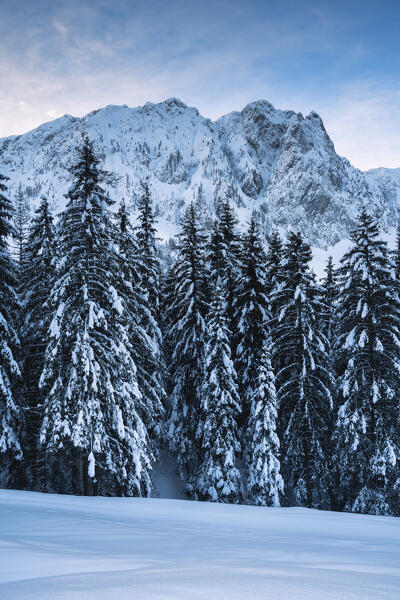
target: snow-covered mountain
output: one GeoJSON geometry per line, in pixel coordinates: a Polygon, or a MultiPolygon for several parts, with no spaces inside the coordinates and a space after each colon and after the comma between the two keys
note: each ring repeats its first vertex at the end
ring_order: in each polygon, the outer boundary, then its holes
{"type": "Polygon", "coordinates": [[[104,160],[104,168],[116,174],[109,191],[113,199],[119,202],[123,197],[134,212],[137,197],[142,193],[144,181],[148,180],[159,220],[162,234],[167,237],[175,232],[184,206],[192,200],[198,201],[206,220],[212,218],[219,199],[231,198],[243,223],[254,209],[259,213],[267,231],[271,226],[299,228],[313,245],[324,247],[347,236],[363,203],[380,218],[384,227],[396,224],[400,207],[400,170],[374,170],[364,173],[354,167],[344,158],[338,156],[319,116],[314,111],[305,117],[299,113],[278,110],[265,100],[250,103],[240,112],[233,112],[214,122],[201,116],[195,108],[188,107],[178,99],[172,98],[158,104],[148,103],[142,107],[110,106],[92,112],[81,119],[66,115],[23,135],[0,139],[0,171],[10,177],[9,188],[12,197],[20,183],[33,204],[44,194],[53,203],[55,210],[61,210],[70,181],[68,166],[73,161],[73,151],[84,130],[94,141],[104,160]]]}
{"type": "Polygon", "coordinates": [[[385,178],[391,181],[400,185],[400,168],[392,169],[394,168],[387,168],[382,167],[378,168],[372,169],[366,172],[367,177],[377,178],[385,178]]]}

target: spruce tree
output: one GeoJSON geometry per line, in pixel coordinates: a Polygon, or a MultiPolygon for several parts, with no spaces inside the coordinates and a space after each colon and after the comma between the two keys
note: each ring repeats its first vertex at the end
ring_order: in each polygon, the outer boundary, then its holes
{"type": "Polygon", "coordinates": [[[14,239],[16,248],[15,249],[17,263],[20,270],[23,270],[26,262],[25,251],[29,228],[30,218],[30,206],[23,192],[21,183],[20,183],[15,199],[14,222],[14,239]]]}
{"type": "Polygon", "coordinates": [[[282,468],[288,500],[311,507],[314,503],[313,495],[323,483],[327,473],[326,444],[331,407],[330,382],[330,375],[327,362],[326,341],[318,322],[318,316],[321,312],[321,301],[317,292],[314,276],[310,269],[311,249],[303,240],[300,234],[291,232],[283,251],[283,281],[274,294],[273,301],[280,305],[280,313],[274,327],[273,334],[274,343],[273,351],[283,365],[276,375],[279,403],[279,424],[282,459],[282,468]],[[292,490],[293,499],[289,498],[292,490]]]}
{"type": "Polygon", "coordinates": [[[396,241],[396,245],[395,249],[392,253],[393,259],[393,263],[395,275],[398,281],[400,281],[400,224],[397,229],[396,241]]]}
{"type": "MultiPolygon", "coordinates": [[[[280,304],[281,298],[279,294],[279,287],[283,280],[283,269],[282,265],[283,255],[283,244],[279,233],[275,231],[268,238],[268,247],[266,255],[266,291],[268,299],[268,304],[270,316],[269,333],[271,341],[274,342],[274,332],[278,330],[276,328],[280,311],[280,304]]],[[[275,353],[271,357],[274,373],[277,373],[283,366],[283,357],[275,353]]]]}
{"type": "Polygon", "coordinates": [[[46,198],[42,198],[39,207],[36,211],[29,228],[28,237],[24,251],[25,260],[22,275],[21,294],[23,299],[22,306],[21,338],[23,347],[22,356],[22,370],[27,402],[28,414],[26,433],[27,456],[29,475],[32,480],[33,488],[40,491],[45,491],[46,476],[45,467],[42,454],[39,448],[39,431],[43,417],[42,410],[43,395],[39,389],[39,380],[44,364],[44,358],[48,337],[48,333],[51,317],[47,304],[54,281],[55,263],[55,234],[52,216],[46,198]]]}
{"type": "Polygon", "coordinates": [[[234,355],[235,349],[235,339],[232,332],[235,328],[234,309],[236,289],[239,273],[239,258],[240,250],[239,237],[236,232],[236,226],[237,222],[228,200],[226,200],[219,208],[218,217],[214,222],[212,226],[206,253],[206,259],[211,289],[218,285],[221,289],[224,300],[224,308],[227,319],[227,326],[229,330],[229,342],[231,349],[232,355],[234,355]]]}
{"type": "Polygon", "coordinates": [[[247,429],[248,437],[246,457],[248,469],[247,492],[249,503],[261,506],[280,506],[283,489],[283,480],[280,472],[279,449],[279,439],[277,433],[277,413],[278,403],[275,385],[275,378],[271,362],[271,353],[270,342],[266,341],[264,345],[259,368],[257,386],[251,399],[251,404],[248,428],[247,429]]]}
{"type": "Polygon", "coordinates": [[[20,396],[18,390],[20,383],[20,369],[18,364],[19,340],[16,328],[15,318],[18,308],[18,298],[16,292],[15,266],[9,251],[8,241],[14,232],[12,224],[13,210],[11,202],[5,195],[7,190],[6,182],[8,178],[0,174],[0,459],[8,485],[15,485],[15,477],[13,472],[17,461],[22,460],[21,437],[21,431],[23,427],[23,415],[20,396]]]}
{"type": "Polygon", "coordinates": [[[337,346],[345,351],[346,366],[339,385],[339,408],[336,432],[337,449],[334,460],[340,485],[337,491],[337,504],[339,508],[352,511],[379,514],[400,514],[399,494],[400,478],[400,440],[398,391],[400,387],[400,312],[399,285],[392,272],[388,257],[387,245],[379,239],[379,232],[375,220],[364,210],[360,216],[358,225],[351,234],[353,246],[342,260],[342,284],[338,315],[339,332],[337,346]]]}
{"type": "MultiPolygon", "coordinates": [[[[210,278],[211,286],[220,285],[224,278],[225,272],[225,262],[223,242],[222,234],[220,229],[220,225],[217,219],[216,219],[213,224],[211,229],[210,236],[206,249],[206,260],[210,278]]],[[[225,291],[225,302],[226,304],[227,291],[225,291]]]]}
{"type": "Polygon", "coordinates": [[[335,426],[337,409],[336,402],[337,398],[336,387],[336,382],[337,370],[341,368],[340,365],[342,353],[341,349],[337,347],[338,321],[339,274],[334,267],[332,257],[329,256],[324,270],[325,274],[320,283],[320,292],[321,303],[318,318],[320,329],[324,337],[327,360],[327,367],[331,375],[330,380],[330,388],[332,400],[332,408],[328,422],[328,427],[326,448],[328,469],[330,474],[329,478],[324,478],[323,486],[320,486],[320,496],[323,504],[332,508],[336,507],[336,493],[338,482],[334,477],[335,469],[333,454],[334,450],[333,434],[335,426]]]}
{"type": "Polygon", "coordinates": [[[236,356],[235,365],[238,376],[239,386],[239,392],[242,404],[242,423],[246,425],[250,409],[251,399],[257,386],[258,371],[264,343],[267,338],[270,316],[268,309],[268,299],[266,290],[265,255],[262,244],[259,227],[254,217],[250,221],[247,233],[243,239],[240,259],[239,274],[236,291],[235,312],[235,342],[236,356]]]}
{"type": "MultiPolygon", "coordinates": [[[[163,412],[164,390],[161,367],[161,333],[155,317],[159,309],[150,303],[143,272],[148,271],[138,247],[138,240],[131,225],[125,204],[122,203],[116,215],[116,222],[115,233],[119,256],[120,269],[125,281],[127,308],[129,315],[127,324],[133,360],[137,368],[137,378],[139,387],[143,400],[143,412],[141,416],[150,435],[153,456],[157,455],[163,412]]],[[[153,289],[156,294],[158,299],[158,291],[153,289]]]]}
{"type": "Polygon", "coordinates": [[[202,399],[206,353],[206,325],[205,318],[207,311],[207,290],[205,260],[205,236],[199,223],[193,202],[186,210],[178,243],[178,253],[174,271],[175,283],[168,312],[170,327],[168,342],[173,349],[171,360],[170,375],[173,387],[171,395],[171,408],[169,432],[171,447],[177,456],[178,468],[181,477],[186,481],[188,493],[192,492],[191,478],[199,462],[199,444],[196,433],[202,399]]]}
{"type": "Polygon", "coordinates": [[[236,377],[231,355],[229,340],[229,331],[225,314],[225,300],[221,285],[217,283],[208,318],[208,340],[206,352],[205,382],[201,400],[201,407],[198,428],[198,438],[200,442],[200,462],[194,488],[195,495],[200,499],[218,502],[238,503],[241,497],[240,486],[240,475],[235,463],[240,449],[237,431],[237,418],[240,408],[236,377]]]}
{"type": "MultiPolygon", "coordinates": [[[[228,199],[222,203],[219,212],[219,220],[218,224],[221,248],[221,281],[225,291],[225,309],[228,320],[228,325],[232,333],[235,326],[235,303],[236,291],[239,275],[240,239],[237,230],[237,219],[228,199]]],[[[234,348],[232,345],[232,352],[234,355],[234,348]]]]}
{"type": "MultiPolygon", "coordinates": [[[[325,274],[321,281],[319,288],[319,293],[321,301],[320,312],[318,316],[318,320],[325,342],[325,348],[329,365],[329,369],[334,381],[335,373],[339,366],[341,352],[337,346],[338,324],[338,302],[340,287],[338,270],[334,268],[332,257],[329,256],[324,270],[325,274]]],[[[332,397],[334,400],[334,393],[332,397]]]]}
{"type": "Polygon", "coordinates": [[[142,397],[137,384],[136,367],[133,361],[127,329],[128,310],[123,277],[113,241],[113,231],[109,209],[111,202],[101,185],[106,175],[99,167],[99,160],[90,141],[85,137],[76,154],[76,161],[71,168],[73,183],[67,195],[67,205],[60,217],[58,240],[60,259],[49,303],[53,317],[51,322],[43,372],[40,383],[44,396],[44,415],[41,431],[41,439],[47,459],[51,464],[51,486],[54,490],[89,495],[96,493],[107,495],[148,495],[150,491],[150,461],[147,432],[140,415],[142,408],[142,397]]]}
{"type": "MultiPolygon", "coordinates": [[[[153,212],[151,196],[147,182],[144,187],[144,192],[138,203],[138,224],[135,230],[138,252],[140,259],[139,266],[141,278],[141,284],[144,291],[148,296],[148,302],[154,318],[155,322],[159,323],[160,299],[160,282],[161,266],[158,254],[155,221],[155,217],[153,212]]],[[[156,335],[160,336],[159,329],[156,335]]],[[[161,343],[160,338],[157,342],[161,343]]]]}
{"type": "MultiPolygon", "coordinates": [[[[139,199],[138,207],[139,211],[137,228],[135,228],[140,285],[146,297],[145,299],[151,316],[147,317],[147,310],[144,314],[143,326],[147,335],[152,340],[151,359],[144,368],[151,374],[151,382],[153,393],[157,392],[157,398],[153,402],[160,407],[156,409],[159,415],[162,406],[165,402],[165,371],[163,362],[160,306],[161,262],[159,257],[156,233],[155,220],[149,188],[146,182],[143,196],[139,199]]],[[[157,428],[159,435],[160,422],[157,428]]]]}
{"type": "MultiPolygon", "coordinates": [[[[283,278],[282,271],[283,245],[279,233],[275,231],[268,237],[268,249],[266,255],[266,279],[267,291],[269,298],[273,295],[283,278]]],[[[271,305],[272,317],[275,317],[276,310],[273,309],[276,308],[271,305]]]]}
{"type": "Polygon", "coordinates": [[[170,334],[173,321],[173,315],[170,310],[174,298],[175,282],[175,261],[170,250],[163,262],[163,270],[161,276],[161,282],[160,286],[161,290],[160,299],[160,326],[163,341],[162,348],[163,364],[165,365],[164,374],[164,388],[166,395],[166,406],[167,414],[169,414],[170,404],[170,398],[172,394],[173,384],[171,377],[171,371],[167,366],[173,353],[173,340],[170,334]]]}
{"type": "Polygon", "coordinates": [[[324,335],[328,344],[329,350],[333,350],[333,345],[336,337],[337,321],[337,305],[339,289],[338,286],[338,275],[334,267],[332,256],[329,256],[324,271],[326,276],[322,279],[320,288],[324,311],[321,317],[321,323],[324,335]]]}

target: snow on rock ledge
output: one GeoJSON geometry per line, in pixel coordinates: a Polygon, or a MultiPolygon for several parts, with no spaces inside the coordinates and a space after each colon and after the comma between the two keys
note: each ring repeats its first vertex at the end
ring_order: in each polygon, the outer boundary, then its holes
{"type": "Polygon", "coordinates": [[[284,229],[289,227],[301,230],[310,244],[323,248],[346,238],[362,205],[378,216],[384,228],[397,223],[400,199],[400,170],[378,169],[364,173],[352,167],[347,160],[337,155],[320,117],[314,112],[305,117],[298,112],[277,110],[266,99],[250,103],[240,112],[233,112],[213,122],[201,116],[195,108],[188,107],[176,97],[157,104],[149,103],[137,108],[110,105],[79,118],[66,115],[23,135],[0,139],[0,172],[10,177],[10,196],[14,196],[20,182],[33,205],[37,203],[41,195],[46,195],[56,211],[63,208],[70,178],[67,168],[73,159],[73,151],[84,130],[93,139],[105,163],[105,168],[115,174],[110,191],[112,198],[119,202],[123,197],[134,214],[138,196],[142,193],[144,182],[148,179],[162,233],[168,235],[177,228],[184,206],[193,199],[197,202],[207,223],[214,216],[218,199],[231,198],[243,224],[254,210],[259,214],[267,233],[274,226],[284,229]]]}

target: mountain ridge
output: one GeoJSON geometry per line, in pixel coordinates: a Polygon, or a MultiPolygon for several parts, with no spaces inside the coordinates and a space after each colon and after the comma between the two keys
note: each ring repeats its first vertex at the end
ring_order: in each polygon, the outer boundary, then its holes
{"type": "Polygon", "coordinates": [[[148,102],[142,106],[131,108],[126,105],[111,105],[92,111],[83,117],[64,115],[24,134],[0,139],[0,172],[10,177],[9,193],[13,197],[19,184],[34,206],[42,195],[46,195],[56,211],[62,209],[70,180],[68,166],[73,160],[73,152],[84,130],[94,142],[107,170],[115,174],[110,190],[111,198],[117,202],[124,198],[134,215],[138,197],[142,194],[145,181],[149,183],[162,236],[168,237],[177,231],[184,206],[192,200],[196,202],[206,223],[212,221],[219,201],[230,197],[242,224],[255,212],[260,218],[266,233],[276,227],[283,230],[293,228],[301,230],[309,242],[316,246],[325,247],[347,237],[361,207],[365,206],[378,217],[384,228],[397,224],[400,206],[400,170],[379,168],[364,172],[352,166],[348,160],[338,155],[319,115],[313,110],[306,116],[290,110],[277,109],[265,99],[251,102],[240,111],[234,111],[213,121],[202,116],[195,107],[189,107],[179,99],[173,97],[159,103],[148,102]]]}

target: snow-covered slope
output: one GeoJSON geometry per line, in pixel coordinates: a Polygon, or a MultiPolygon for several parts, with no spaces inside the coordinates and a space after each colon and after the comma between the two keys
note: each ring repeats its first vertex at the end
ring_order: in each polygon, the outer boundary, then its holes
{"type": "Polygon", "coordinates": [[[390,180],[400,186],[400,168],[395,169],[380,167],[381,168],[372,169],[366,172],[367,177],[377,178],[376,177],[382,178],[386,178],[390,180]]]}
{"type": "Polygon", "coordinates": [[[110,106],[93,112],[80,119],[67,115],[23,135],[0,139],[0,171],[10,177],[10,192],[13,196],[20,182],[34,204],[43,193],[53,202],[56,210],[62,208],[70,177],[67,167],[71,164],[73,151],[84,130],[94,140],[105,162],[105,168],[116,175],[111,187],[111,195],[117,202],[123,198],[134,210],[137,197],[142,193],[144,181],[148,178],[160,222],[162,236],[167,237],[175,231],[185,204],[194,199],[199,202],[206,220],[213,216],[218,198],[232,197],[243,223],[254,209],[259,212],[267,230],[273,225],[284,228],[292,227],[301,229],[311,244],[324,247],[346,237],[362,204],[378,215],[385,227],[396,223],[400,204],[400,185],[397,177],[377,170],[365,174],[351,166],[347,160],[338,156],[319,116],[313,112],[305,117],[299,113],[278,110],[265,100],[251,103],[240,112],[231,113],[214,122],[201,116],[195,108],[188,107],[179,100],[172,98],[158,104],[148,103],[142,107],[110,106]]]}
{"type": "Polygon", "coordinates": [[[393,600],[400,595],[400,519],[336,513],[294,508],[277,509],[171,500],[120,498],[89,498],[0,490],[0,597],[9,600],[202,600],[393,600]]]}

